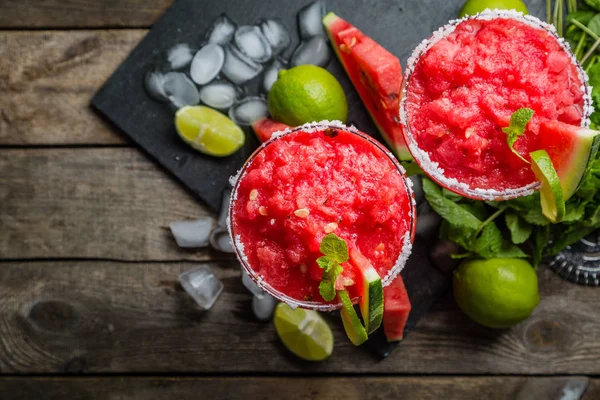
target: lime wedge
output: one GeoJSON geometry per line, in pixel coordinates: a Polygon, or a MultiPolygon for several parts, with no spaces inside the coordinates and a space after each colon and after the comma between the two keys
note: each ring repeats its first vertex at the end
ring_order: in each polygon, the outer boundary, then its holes
{"type": "Polygon", "coordinates": [[[343,305],[342,309],[340,311],[344,328],[347,335],[351,342],[356,346],[358,346],[365,342],[368,338],[367,332],[358,317],[347,291],[343,290],[339,290],[337,293],[339,298],[343,305]]]}
{"type": "Polygon", "coordinates": [[[542,212],[551,222],[556,223],[561,222],[565,215],[565,203],[562,189],[559,178],[551,159],[545,150],[540,150],[530,153],[532,161],[532,169],[536,177],[541,183],[540,193],[542,212]]]}
{"type": "Polygon", "coordinates": [[[179,109],[175,115],[175,124],[178,135],[187,143],[195,149],[204,154],[222,157],[230,155],[237,151],[245,143],[245,136],[243,131],[233,121],[223,114],[210,108],[202,106],[186,106],[179,109]]]}
{"type": "Polygon", "coordinates": [[[284,303],[279,303],[275,309],[274,318],[274,323],[276,331],[286,348],[299,357],[309,361],[320,361],[329,357],[332,353],[334,340],[332,332],[328,325],[318,312],[299,308],[293,309],[284,303]]]}

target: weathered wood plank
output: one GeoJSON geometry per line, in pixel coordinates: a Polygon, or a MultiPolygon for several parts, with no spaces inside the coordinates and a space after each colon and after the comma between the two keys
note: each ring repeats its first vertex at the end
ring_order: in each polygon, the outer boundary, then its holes
{"type": "Polygon", "coordinates": [[[567,374],[598,375],[600,350],[600,290],[566,283],[545,267],[540,270],[541,303],[529,320],[509,330],[486,329],[472,322],[458,310],[449,294],[431,309],[401,345],[384,361],[377,359],[366,349],[354,347],[345,336],[338,316],[329,316],[336,342],[333,357],[322,363],[302,362],[289,354],[280,343],[271,324],[255,322],[250,313],[250,296],[241,284],[238,266],[233,261],[210,265],[226,286],[224,292],[211,311],[201,312],[176,283],[178,273],[195,265],[190,263],[35,262],[31,263],[3,262],[0,268],[0,370],[4,373],[200,373],[308,373],[317,375],[330,373],[453,374],[567,374]]]}
{"type": "MultiPolygon", "coordinates": [[[[0,32],[0,126],[0,145],[53,144],[118,144],[129,143],[125,138],[89,107],[90,99],[145,34],[146,30],[118,30],[114,31],[50,31],[30,32],[8,31],[0,32]]],[[[0,0],[0,20],[7,16],[0,0]]],[[[32,1],[22,3],[32,5],[32,1]]]]}
{"type": "Polygon", "coordinates": [[[86,0],[0,0],[0,28],[62,28],[85,27],[149,27],[163,14],[174,0],[104,0],[100,1],[86,0]]]}
{"type": "Polygon", "coordinates": [[[180,185],[134,148],[105,148],[100,149],[5,149],[0,152],[0,258],[92,258],[134,260],[170,260],[214,258],[215,253],[207,250],[183,251],[177,247],[168,229],[168,224],[174,220],[193,219],[210,213],[180,185]]]}
{"type": "Polygon", "coordinates": [[[210,399],[245,400],[249,399],[328,400],[338,400],[413,399],[420,400],[459,399],[463,400],[496,399],[538,399],[557,400],[561,398],[563,387],[570,382],[590,382],[582,400],[600,399],[600,380],[581,377],[560,377],[399,377],[329,378],[325,377],[283,378],[250,377],[246,378],[228,377],[200,378],[154,378],[0,378],[0,397],[17,400],[78,398],[83,400],[106,399],[143,399],[147,400],[171,398],[197,400],[200,393],[210,393],[210,399]]]}

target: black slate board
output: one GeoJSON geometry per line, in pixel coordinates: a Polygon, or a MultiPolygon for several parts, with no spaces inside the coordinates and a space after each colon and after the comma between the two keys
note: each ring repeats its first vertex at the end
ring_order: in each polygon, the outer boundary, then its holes
{"type": "MultiPolygon", "coordinates": [[[[252,132],[247,130],[247,141],[244,147],[234,155],[221,159],[205,156],[185,145],[176,134],[173,124],[173,112],[163,105],[150,99],[143,88],[143,77],[168,49],[179,43],[201,44],[207,30],[217,16],[224,12],[239,24],[252,24],[261,18],[279,17],[290,29],[293,43],[283,55],[287,58],[299,42],[296,17],[297,12],[312,0],[293,1],[271,0],[252,1],[248,0],[177,0],[105,84],[92,100],[92,105],[110,120],[155,160],[169,171],[208,206],[216,212],[220,206],[222,192],[228,184],[228,178],[239,169],[258,144],[252,132]]],[[[438,28],[457,16],[463,0],[379,0],[375,1],[355,0],[325,0],[328,10],[347,20],[399,57],[403,66],[416,45],[438,28]]],[[[453,263],[448,256],[450,249],[443,243],[438,243],[435,225],[417,236],[412,256],[402,273],[413,308],[405,332],[412,330],[417,322],[449,285],[453,263]]],[[[349,123],[382,141],[339,61],[334,58],[326,68],[339,79],[347,95],[349,106],[349,123]]],[[[380,334],[369,340],[369,346],[383,357],[395,346],[388,345],[380,334]]],[[[545,0],[526,0],[531,14],[545,19],[545,0]]],[[[258,85],[259,77],[249,84],[258,85]]]]}

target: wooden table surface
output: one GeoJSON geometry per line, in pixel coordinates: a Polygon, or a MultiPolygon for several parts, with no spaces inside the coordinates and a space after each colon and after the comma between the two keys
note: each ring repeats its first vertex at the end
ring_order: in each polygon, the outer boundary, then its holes
{"type": "Polygon", "coordinates": [[[207,250],[185,251],[177,247],[167,228],[168,222],[211,214],[202,205],[89,107],[90,98],[165,10],[172,0],[0,0],[0,399],[74,398],[109,399],[215,398],[232,399],[280,398],[299,399],[394,399],[558,398],[567,381],[588,380],[585,399],[600,399],[600,289],[574,285],[563,280],[543,266],[539,270],[541,303],[528,320],[509,330],[490,330],[477,325],[460,312],[449,293],[436,303],[408,337],[385,361],[378,360],[365,349],[356,348],[346,339],[339,321],[331,319],[336,341],[334,355],[326,362],[310,364],[290,356],[278,341],[272,325],[254,321],[250,313],[250,296],[241,284],[239,267],[233,258],[207,250]],[[203,314],[176,283],[179,272],[204,263],[210,265],[226,287],[213,309],[203,314]]]}

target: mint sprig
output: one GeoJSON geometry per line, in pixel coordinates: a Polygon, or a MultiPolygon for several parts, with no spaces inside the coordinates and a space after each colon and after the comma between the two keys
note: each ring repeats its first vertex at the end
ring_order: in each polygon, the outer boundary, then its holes
{"type": "Polygon", "coordinates": [[[318,258],[316,261],[320,268],[323,269],[321,281],[319,285],[319,291],[324,300],[329,301],[333,300],[336,296],[335,282],[337,278],[343,271],[341,264],[349,260],[348,247],[346,242],[335,234],[332,233],[325,236],[322,240],[320,246],[320,250],[324,255],[318,258]]]}
{"type": "Polygon", "coordinates": [[[531,163],[518,153],[513,147],[513,146],[517,139],[525,133],[526,128],[534,113],[533,109],[527,108],[520,108],[511,115],[510,122],[508,127],[502,128],[502,130],[507,136],[507,143],[512,152],[525,162],[529,164],[531,163]]]}

